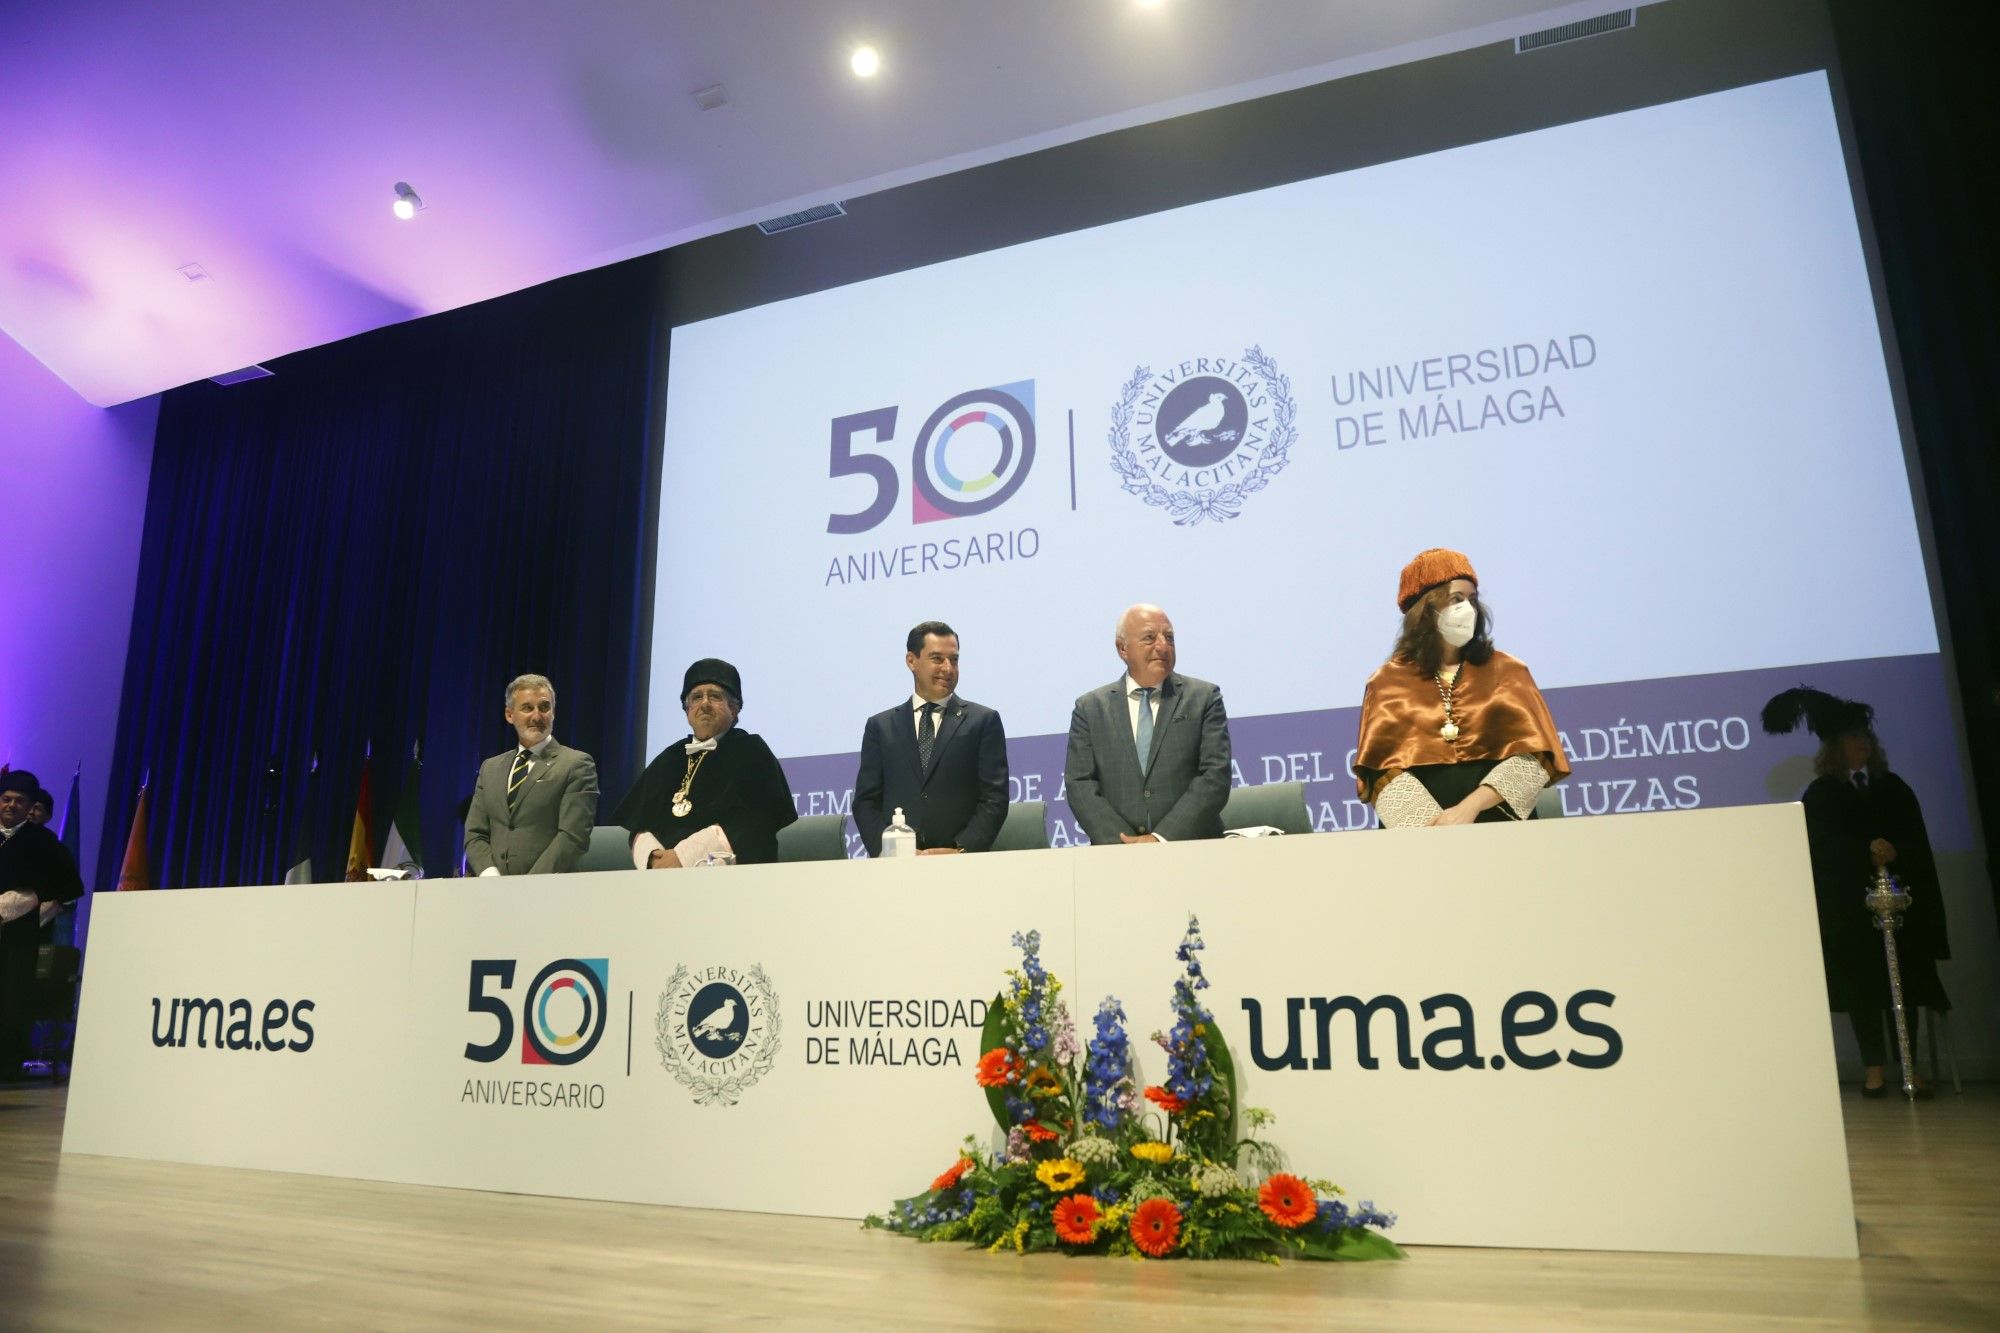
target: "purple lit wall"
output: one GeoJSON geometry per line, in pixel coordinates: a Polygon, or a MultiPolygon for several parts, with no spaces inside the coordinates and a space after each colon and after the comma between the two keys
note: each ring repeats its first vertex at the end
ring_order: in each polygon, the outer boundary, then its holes
{"type": "Polygon", "coordinates": [[[0,603],[0,759],[34,771],[56,797],[58,819],[76,765],[82,763],[82,858],[87,884],[98,846],[129,634],[158,402],[153,396],[110,409],[93,407],[7,336],[0,335],[0,545],[6,553],[0,603]]]}

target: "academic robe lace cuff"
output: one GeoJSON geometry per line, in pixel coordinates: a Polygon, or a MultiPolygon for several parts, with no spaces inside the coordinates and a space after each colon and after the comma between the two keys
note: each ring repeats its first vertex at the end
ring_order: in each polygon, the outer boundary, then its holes
{"type": "Polygon", "coordinates": [[[1538,759],[1530,755],[1516,755],[1500,762],[1484,778],[1481,785],[1492,787],[1501,797],[1504,810],[1516,820],[1525,820],[1533,810],[1540,793],[1547,783],[1547,773],[1538,759]]]}
{"type": "MultiPolygon", "coordinates": [[[[697,865],[710,855],[723,856],[733,855],[733,849],[720,825],[710,825],[682,840],[673,849],[682,867],[697,865]]],[[[640,832],[634,839],[632,849],[635,868],[646,869],[652,852],[664,847],[651,832],[640,832]]]]}
{"type": "Polygon", "coordinates": [[[1429,826],[1442,814],[1442,807],[1416,777],[1406,772],[1399,774],[1382,787],[1376,797],[1376,810],[1383,826],[1391,829],[1429,826]]]}
{"type": "Polygon", "coordinates": [[[674,849],[682,867],[698,866],[711,855],[718,857],[733,856],[733,850],[720,824],[708,826],[681,840],[674,849]]]}

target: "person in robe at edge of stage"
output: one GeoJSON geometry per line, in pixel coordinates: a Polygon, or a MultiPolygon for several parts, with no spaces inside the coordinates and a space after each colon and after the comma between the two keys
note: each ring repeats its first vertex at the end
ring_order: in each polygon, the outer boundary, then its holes
{"type": "Polygon", "coordinates": [[[1114,629],[1114,649],[1128,669],[1119,680],[1079,696],[1073,710],[1064,765],[1068,805],[1092,844],[1111,845],[1219,838],[1223,832],[1221,813],[1231,786],[1231,749],[1223,698],[1216,684],[1176,673],[1177,649],[1173,625],[1161,607],[1138,603],[1122,613],[1114,629]]]}
{"type": "MultiPolygon", "coordinates": [[[[1913,896],[1896,939],[1908,1034],[1913,1051],[1918,1039],[1917,1007],[1948,1012],[1950,1004],[1937,973],[1938,960],[1950,958],[1945,906],[1921,809],[1912,788],[1893,772],[1873,728],[1872,707],[1803,686],[1775,695],[1763,708],[1762,723],[1770,734],[1790,733],[1802,721],[1821,742],[1814,760],[1815,779],[1802,793],[1830,1010],[1847,1013],[1864,1063],[1863,1096],[1874,1098],[1888,1094],[1885,1067],[1898,1055],[1893,1046],[1893,1004],[1884,946],[1864,897],[1883,865],[1913,896]]],[[[1916,1078],[1917,1096],[1930,1098],[1930,1088],[1916,1078]]]]}
{"type": "Polygon", "coordinates": [[[503,718],[516,730],[517,746],[483,761],[464,821],[464,857],[470,875],[483,876],[572,872],[590,843],[600,791],[593,757],[554,740],[555,695],[550,680],[538,674],[522,674],[508,684],[503,718]]]}
{"type": "Polygon", "coordinates": [[[739,672],[726,661],[707,657],[692,664],[685,673],[681,699],[692,733],[654,758],[613,814],[614,823],[631,831],[634,866],[643,869],[669,869],[706,864],[756,864],[777,860],[777,832],[798,819],[788,781],[777,758],[762,737],[735,727],[744,702],[739,672]]]}
{"type": "Polygon", "coordinates": [[[55,835],[26,817],[39,785],[33,772],[13,770],[0,774],[0,1083],[23,1079],[22,1063],[27,1057],[34,980],[40,936],[41,906],[74,902],[84,891],[74,860],[55,835]]]}
{"type": "Polygon", "coordinates": [[[958,697],[960,651],[957,633],[942,621],[926,621],[909,630],[904,664],[912,676],[913,692],[907,699],[871,717],[865,725],[853,800],[853,818],[870,857],[881,855],[881,835],[898,807],[915,834],[919,855],[988,851],[1006,816],[1008,800],[1008,762],[1003,722],[996,710],[958,697]]]}
{"type": "Polygon", "coordinates": [[[1371,675],[1364,694],[1355,769],[1360,797],[1374,806],[1385,829],[1531,819],[1542,789],[1570,772],[1552,716],[1526,665],[1493,647],[1489,613],[1479,598],[1477,575],[1466,555],[1440,547],[1421,552],[1402,570],[1397,594],[1404,621],[1389,659],[1371,675]]]}

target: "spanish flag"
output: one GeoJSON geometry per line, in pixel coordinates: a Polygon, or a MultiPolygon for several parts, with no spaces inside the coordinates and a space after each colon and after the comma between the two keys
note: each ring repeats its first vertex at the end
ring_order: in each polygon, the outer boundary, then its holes
{"type": "Polygon", "coordinates": [[[117,891],[149,890],[154,887],[150,871],[147,824],[148,788],[142,781],[117,885],[117,891]]]}
{"type": "Polygon", "coordinates": [[[367,872],[373,865],[372,800],[371,778],[372,746],[365,756],[347,857],[345,879],[351,882],[369,880],[367,872]]]}

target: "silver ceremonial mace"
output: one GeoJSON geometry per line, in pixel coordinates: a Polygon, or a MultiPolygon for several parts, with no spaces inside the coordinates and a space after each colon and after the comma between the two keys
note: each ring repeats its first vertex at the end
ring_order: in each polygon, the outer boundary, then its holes
{"type": "Polygon", "coordinates": [[[1886,866],[1879,866],[1864,900],[1883,939],[1892,998],[1894,1024],[1902,1078],[1902,1090],[1907,1099],[1914,1100],[1916,1095],[1896,940],[1896,931],[1912,900],[1911,895],[1888,871],[1886,866]]]}

